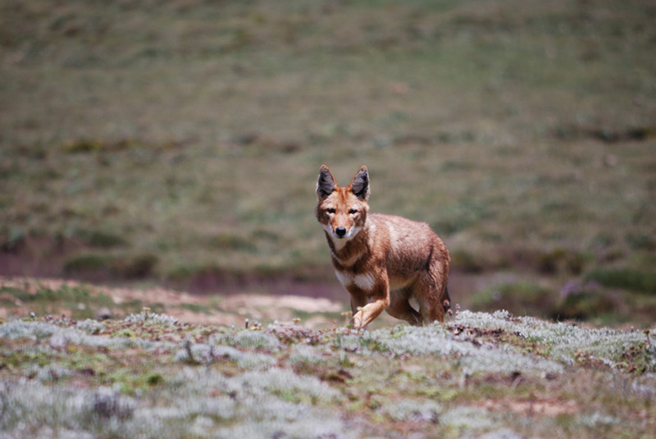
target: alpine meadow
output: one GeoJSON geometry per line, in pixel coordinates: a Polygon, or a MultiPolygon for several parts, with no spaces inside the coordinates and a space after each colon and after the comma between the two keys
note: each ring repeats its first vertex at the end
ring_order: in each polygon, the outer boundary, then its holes
{"type": "MultiPolygon", "coordinates": [[[[653,438],[656,421],[656,3],[646,0],[459,0],[114,0],[0,0],[0,438],[483,438],[653,438]],[[364,331],[349,323],[356,311],[333,269],[325,232],[315,216],[317,172],[324,163],[344,185],[366,163],[370,211],[424,223],[442,239],[449,253],[449,312],[413,327],[382,312],[364,331]]],[[[372,285],[379,280],[349,272],[354,285],[372,285]]]]}

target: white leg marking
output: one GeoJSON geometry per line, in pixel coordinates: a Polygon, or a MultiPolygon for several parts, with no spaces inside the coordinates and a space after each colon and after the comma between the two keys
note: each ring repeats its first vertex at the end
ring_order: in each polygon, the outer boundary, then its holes
{"type": "Polygon", "coordinates": [[[376,280],[372,274],[359,274],[354,277],[353,282],[361,289],[365,291],[370,291],[373,289],[376,280]]]}
{"type": "Polygon", "coordinates": [[[412,307],[415,311],[419,312],[420,310],[420,305],[418,301],[414,295],[413,295],[409,297],[408,302],[411,308],[412,307]]]}
{"type": "Polygon", "coordinates": [[[336,276],[340,282],[344,287],[346,287],[352,284],[353,282],[352,276],[347,273],[346,273],[339,271],[335,271],[336,276]]]}

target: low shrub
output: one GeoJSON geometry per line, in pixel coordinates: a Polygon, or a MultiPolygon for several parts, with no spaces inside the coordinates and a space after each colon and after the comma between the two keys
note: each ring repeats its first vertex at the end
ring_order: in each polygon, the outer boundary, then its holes
{"type": "Polygon", "coordinates": [[[84,253],[68,258],[64,263],[63,270],[66,275],[101,271],[110,268],[114,262],[114,258],[113,256],[90,253],[84,253]]]}
{"type": "Polygon", "coordinates": [[[648,294],[656,294],[656,272],[647,272],[624,268],[598,268],[593,270],[586,275],[586,280],[594,281],[604,286],[612,288],[617,288],[631,290],[648,294]]]}
{"type": "Polygon", "coordinates": [[[618,308],[617,300],[612,296],[601,289],[599,284],[595,282],[586,282],[582,283],[573,281],[567,283],[561,291],[561,299],[557,302],[553,311],[552,318],[556,320],[572,319],[581,320],[587,320],[611,313],[618,308]]]}
{"type": "Polygon", "coordinates": [[[475,294],[471,301],[471,309],[479,311],[492,311],[500,309],[505,309],[516,315],[526,315],[549,316],[555,304],[555,294],[549,289],[538,285],[526,283],[505,283],[507,284],[496,285],[475,294]]]}
{"type": "Polygon", "coordinates": [[[139,255],[122,257],[93,253],[83,253],[69,258],[64,262],[63,269],[64,274],[69,275],[94,276],[117,276],[126,279],[139,279],[152,275],[158,260],[157,256],[148,253],[139,255]]]}
{"type": "Polygon", "coordinates": [[[537,262],[539,271],[544,274],[555,274],[561,272],[567,272],[571,274],[577,275],[581,273],[585,267],[586,257],[584,254],[574,251],[568,250],[558,247],[540,254],[537,262]]]}
{"type": "Polygon", "coordinates": [[[125,259],[117,260],[112,264],[112,272],[126,279],[138,279],[150,276],[153,272],[158,262],[157,256],[150,254],[142,254],[125,259]]]}
{"type": "Polygon", "coordinates": [[[125,246],[128,244],[126,240],[120,236],[113,234],[100,231],[91,231],[83,235],[85,240],[90,246],[100,248],[109,248],[125,246]]]}
{"type": "Polygon", "coordinates": [[[461,249],[457,249],[450,252],[451,262],[451,268],[453,269],[462,271],[466,273],[479,273],[484,271],[484,265],[481,260],[471,253],[461,249]]]}

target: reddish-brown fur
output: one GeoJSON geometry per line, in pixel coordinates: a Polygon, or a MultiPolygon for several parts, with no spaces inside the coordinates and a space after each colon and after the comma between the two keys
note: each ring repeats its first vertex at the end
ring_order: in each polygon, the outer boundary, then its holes
{"type": "Polygon", "coordinates": [[[334,177],[326,166],[322,165],[317,184],[318,204],[316,208],[317,219],[323,226],[331,253],[332,261],[337,277],[350,294],[353,326],[357,329],[364,328],[385,310],[391,315],[415,325],[443,320],[450,303],[447,287],[450,257],[444,243],[426,224],[413,221],[395,215],[369,214],[368,199],[370,190],[367,167],[362,166],[347,188],[338,186],[334,177]]]}

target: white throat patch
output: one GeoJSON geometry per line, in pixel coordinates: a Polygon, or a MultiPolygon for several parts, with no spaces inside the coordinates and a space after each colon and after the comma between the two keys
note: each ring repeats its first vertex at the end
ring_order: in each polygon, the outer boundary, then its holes
{"type": "Polygon", "coordinates": [[[362,290],[368,292],[372,291],[375,285],[376,280],[373,274],[362,274],[354,275],[348,271],[342,271],[336,270],[335,272],[336,276],[342,285],[346,287],[353,285],[353,284],[362,290]]]}

